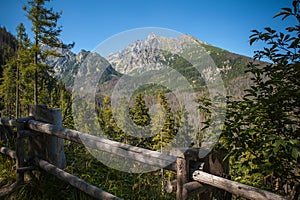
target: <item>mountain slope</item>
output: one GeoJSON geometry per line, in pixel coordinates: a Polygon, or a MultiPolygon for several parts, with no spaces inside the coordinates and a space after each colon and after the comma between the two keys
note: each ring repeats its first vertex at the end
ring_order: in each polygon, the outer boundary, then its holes
{"type": "Polygon", "coordinates": [[[210,63],[214,63],[224,82],[227,89],[228,94],[233,95],[241,96],[241,92],[249,85],[249,78],[244,73],[247,65],[252,59],[248,57],[236,54],[230,52],[203,42],[189,35],[182,35],[177,38],[170,38],[156,35],[152,33],[144,40],[138,40],[130,44],[122,50],[109,55],[107,59],[116,70],[127,75],[133,75],[149,71],[160,70],[170,67],[184,76],[193,87],[194,89],[199,90],[205,86],[205,78],[209,79],[208,74],[212,72],[198,70],[203,67],[197,67],[197,61],[202,62],[204,61],[197,59],[202,56],[210,63]]]}
{"type": "MultiPolygon", "coordinates": [[[[209,60],[209,63],[213,63],[216,67],[217,72],[220,73],[223,80],[228,93],[226,94],[239,97],[243,95],[243,90],[249,86],[250,82],[250,78],[244,72],[248,63],[253,60],[248,57],[236,54],[208,44],[188,35],[182,35],[177,38],[170,38],[156,35],[152,33],[144,40],[138,40],[130,44],[125,48],[108,56],[105,60],[110,64],[101,78],[98,91],[103,95],[109,95],[120,78],[124,74],[130,77],[145,72],[149,73],[153,82],[161,83],[167,77],[155,72],[168,73],[172,70],[174,70],[184,77],[196,92],[204,93],[206,83],[205,81],[214,76],[213,72],[198,66],[197,62],[201,56],[205,57],[204,61],[209,60]]],[[[47,64],[54,66],[55,76],[69,87],[73,86],[74,80],[83,62],[90,63],[86,59],[93,60],[93,56],[100,55],[83,50],[77,55],[68,50],[65,50],[61,53],[65,56],[58,58],[52,58],[48,60],[47,64]]],[[[153,85],[151,86],[145,86],[138,89],[139,91],[144,90],[152,91],[153,95],[157,90],[169,91],[153,85]],[[152,87],[156,87],[155,91],[152,87]]],[[[101,66],[95,66],[94,69],[101,66]]]]}

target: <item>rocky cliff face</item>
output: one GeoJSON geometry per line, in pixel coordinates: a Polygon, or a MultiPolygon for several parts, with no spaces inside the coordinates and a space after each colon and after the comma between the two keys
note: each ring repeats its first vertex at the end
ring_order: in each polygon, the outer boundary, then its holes
{"type": "Polygon", "coordinates": [[[77,55],[69,50],[64,49],[60,51],[62,57],[49,57],[46,62],[49,66],[53,66],[54,70],[54,75],[57,79],[61,81],[68,87],[73,87],[74,83],[74,79],[82,77],[89,76],[96,71],[103,70],[101,69],[105,68],[105,72],[103,72],[103,76],[100,81],[105,81],[109,80],[113,76],[119,76],[119,73],[114,70],[110,65],[107,60],[99,55],[100,54],[90,52],[85,50],[81,50],[77,55]]]}
{"type": "Polygon", "coordinates": [[[106,83],[105,89],[111,90],[111,88],[122,74],[131,75],[138,73],[150,71],[161,70],[169,67],[178,72],[187,79],[190,85],[197,89],[205,84],[204,78],[208,79],[214,75],[209,68],[205,68],[199,73],[195,67],[199,58],[204,55],[210,58],[221,74],[229,95],[235,95],[231,91],[241,96],[243,91],[249,84],[249,79],[244,73],[248,62],[253,60],[247,57],[229,52],[225,50],[218,48],[203,42],[189,35],[182,35],[177,38],[171,38],[156,35],[152,33],[144,40],[138,40],[130,44],[125,48],[117,52],[111,54],[106,58],[101,57],[99,54],[83,50],[76,55],[68,50],[61,51],[63,56],[58,58],[49,58],[47,64],[54,66],[55,75],[58,80],[62,80],[66,85],[72,87],[76,76],[80,73],[82,77],[92,72],[90,70],[98,70],[102,68],[99,63],[109,63],[106,71],[101,78],[100,82],[103,83],[113,79],[114,84],[106,83]],[[101,62],[93,63],[95,59],[99,61],[99,55],[101,62]],[[92,66],[87,69],[87,62],[92,66]]]}
{"type": "Polygon", "coordinates": [[[126,74],[137,72],[147,71],[152,70],[158,70],[162,69],[166,65],[170,65],[170,62],[175,59],[167,52],[172,52],[172,54],[181,54],[190,46],[192,41],[196,41],[201,44],[206,44],[188,35],[183,35],[178,38],[171,38],[160,36],[152,33],[144,40],[138,40],[130,44],[124,49],[115,53],[108,55],[107,59],[115,69],[121,73],[126,74]]]}

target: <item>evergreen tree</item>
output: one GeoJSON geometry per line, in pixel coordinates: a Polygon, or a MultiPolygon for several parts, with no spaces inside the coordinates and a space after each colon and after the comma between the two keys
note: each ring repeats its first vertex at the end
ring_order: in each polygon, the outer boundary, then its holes
{"type": "Polygon", "coordinates": [[[192,134],[194,134],[193,126],[189,123],[189,116],[187,111],[185,107],[183,107],[176,113],[175,118],[175,131],[178,135],[179,134],[176,138],[176,146],[181,147],[188,147],[192,145],[191,143],[195,143],[196,139],[196,136],[192,134]]]}
{"type": "MultiPolygon", "coordinates": [[[[54,12],[52,8],[47,8],[45,3],[51,0],[31,0],[27,2],[27,5],[23,8],[27,13],[27,17],[32,23],[32,29],[34,36],[34,45],[33,43],[34,59],[34,103],[37,104],[39,103],[39,90],[49,87],[52,87],[48,80],[49,76],[49,72],[51,72],[53,68],[42,63],[49,56],[60,56],[60,54],[55,51],[54,52],[54,48],[72,48],[74,44],[67,45],[61,42],[58,38],[61,32],[61,27],[57,27],[57,22],[61,15],[61,12],[54,12]],[[46,45],[47,50],[42,50],[42,45],[46,45]]],[[[48,103],[47,101],[42,103],[48,103]]],[[[48,93],[45,94],[49,94],[49,90],[48,93]]]]}
{"type": "Polygon", "coordinates": [[[135,124],[142,127],[142,126],[146,126],[150,124],[151,119],[150,118],[149,110],[146,105],[146,103],[142,94],[138,94],[135,99],[135,102],[133,108],[131,108],[129,112],[131,118],[135,124]]]}
{"type": "Polygon", "coordinates": [[[109,136],[110,139],[113,139],[115,135],[114,133],[115,123],[113,119],[112,108],[111,110],[110,100],[108,96],[105,96],[103,100],[102,106],[98,108],[98,118],[99,124],[104,133],[109,136]]]}
{"type": "MultiPolygon", "coordinates": [[[[142,94],[138,94],[135,99],[134,105],[133,107],[129,109],[129,114],[132,120],[135,124],[136,125],[141,128],[150,125],[151,120],[149,112],[149,108],[146,105],[146,103],[142,94]]],[[[149,137],[141,137],[146,133],[134,133],[140,138],[134,137],[132,137],[130,144],[137,146],[139,146],[145,148],[150,148],[151,146],[151,138],[149,134],[149,137]]],[[[146,129],[147,128],[143,129],[146,130],[146,129]]]]}
{"type": "Polygon", "coordinates": [[[15,105],[16,93],[15,95],[16,87],[16,59],[12,59],[4,66],[3,73],[2,82],[0,90],[1,92],[1,97],[4,103],[4,109],[5,107],[4,113],[3,113],[5,117],[12,118],[14,118],[15,110],[15,105]]]}
{"type": "Polygon", "coordinates": [[[7,32],[6,28],[4,27],[0,27],[0,78],[1,76],[0,82],[1,86],[0,93],[1,102],[0,103],[0,108],[3,114],[3,115],[10,116],[14,115],[14,111],[13,113],[14,107],[14,101],[13,103],[14,97],[8,96],[12,94],[13,93],[5,93],[10,91],[11,92],[13,91],[13,87],[6,85],[13,80],[8,80],[9,78],[9,74],[14,74],[12,67],[8,65],[8,63],[12,57],[16,56],[17,46],[17,41],[16,39],[11,33],[7,32]],[[3,82],[5,79],[7,83],[3,84],[3,82]],[[4,71],[6,71],[5,74],[4,76],[4,71]]]}
{"type": "MultiPolygon", "coordinates": [[[[25,104],[21,104],[21,96],[25,96],[25,93],[30,93],[30,82],[33,82],[29,79],[25,80],[26,74],[26,73],[31,74],[32,74],[32,70],[31,72],[30,67],[32,64],[32,57],[31,44],[27,34],[24,26],[23,23],[19,23],[21,24],[17,27],[17,36],[18,46],[16,68],[16,118],[20,117],[21,115],[22,110],[25,110],[25,108],[22,109],[22,105],[27,105],[25,104]]],[[[30,99],[26,99],[26,103],[30,103],[30,99]]]]}
{"type": "Polygon", "coordinates": [[[0,27],[0,77],[2,77],[2,68],[13,55],[14,57],[16,50],[17,52],[17,41],[16,39],[11,33],[7,32],[6,28],[4,27],[0,27]]]}
{"type": "Polygon", "coordinates": [[[119,127],[114,118],[113,114],[113,110],[112,110],[110,98],[107,96],[105,96],[103,100],[102,105],[97,107],[98,115],[98,121],[101,129],[105,135],[107,137],[112,140],[113,140],[126,143],[126,138],[124,133],[121,129],[123,128],[121,127],[119,127]]]}
{"type": "MultiPolygon", "coordinates": [[[[26,87],[25,76],[32,77],[28,74],[28,70],[32,63],[30,47],[30,42],[28,37],[26,33],[24,25],[21,23],[17,28],[17,46],[18,44],[17,50],[14,56],[11,56],[4,68],[2,81],[1,88],[1,92],[4,96],[4,100],[6,105],[6,114],[9,118],[15,116],[16,118],[20,117],[21,109],[22,111],[21,104],[21,100],[23,101],[25,97],[21,98],[22,94],[30,93],[29,90],[30,88],[26,87]],[[19,92],[22,91],[22,93],[19,92]]],[[[31,81],[31,80],[27,78],[27,81],[31,81]]]]}
{"type": "Polygon", "coordinates": [[[153,129],[152,130],[155,134],[152,140],[154,144],[153,144],[152,148],[155,150],[163,151],[163,148],[166,148],[176,134],[175,123],[174,116],[169,105],[165,96],[161,93],[159,93],[157,99],[158,97],[158,111],[153,121],[154,121],[153,129]]]}

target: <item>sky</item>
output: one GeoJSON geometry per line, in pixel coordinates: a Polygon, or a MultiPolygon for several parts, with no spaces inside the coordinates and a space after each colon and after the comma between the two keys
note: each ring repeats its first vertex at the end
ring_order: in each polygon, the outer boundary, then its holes
{"type": "MultiPolygon", "coordinates": [[[[72,0],[52,0],[48,5],[56,11],[62,11],[62,15],[58,22],[62,27],[62,33],[60,37],[65,43],[75,42],[75,47],[71,50],[77,54],[81,49],[92,50],[104,41],[113,36],[128,30],[146,27],[158,27],[173,30],[185,34],[191,35],[205,42],[232,52],[252,57],[253,51],[262,48],[261,43],[250,47],[249,42],[250,31],[254,29],[262,30],[263,28],[269,26],[279,31],[294,21],[289,20],[285,21],[278,19],[273,19],[274,15],[279,12],[281,7],[290,7],[292,0],[181,0],[150,0],[146,1],[140,0],[72,0]]],[[[22,9],[27,0],[0,0],[0,26],[5,26],[8,31],[14,34],[16,33],[15,29],[20,22],[24,22],[26,29],[30,32],[31,25],[22,9]]]]}

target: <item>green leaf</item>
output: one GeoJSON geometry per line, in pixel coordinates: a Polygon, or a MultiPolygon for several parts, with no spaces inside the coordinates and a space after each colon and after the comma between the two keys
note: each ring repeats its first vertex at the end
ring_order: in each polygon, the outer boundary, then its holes
{"type": "Polygon", "coordinates": [[[299,140],[295,139],[291,139],[293,140],[289,140],[289,143],[293,145],[298,145],[299,144],[299,140]]]}
{"type": "Polygon", "coordinates": [[[299,155],[299,151],[298,148],[294,147],[292,150],[292,157],[296,160],[297,160],[299,155]]]}

